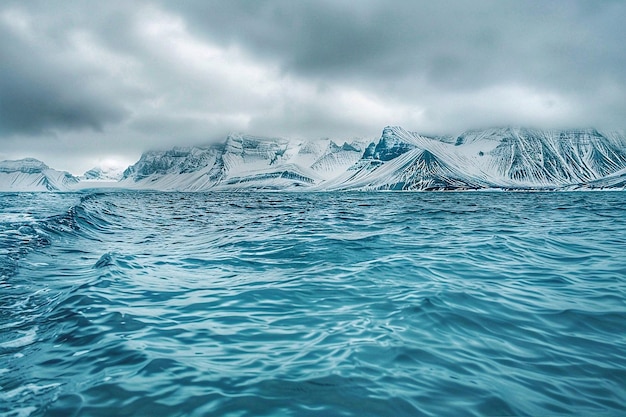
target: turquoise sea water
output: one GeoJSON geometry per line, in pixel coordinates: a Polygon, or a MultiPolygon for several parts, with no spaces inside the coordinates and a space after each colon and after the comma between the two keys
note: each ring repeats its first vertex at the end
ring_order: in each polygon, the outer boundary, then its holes
{"type": "Polygon", "coordinates": [[[0,194],[0,416],[551,416],[555,415],[626,416],[626,193],[211,193],[88,192],[77,194],[0,194]]]}

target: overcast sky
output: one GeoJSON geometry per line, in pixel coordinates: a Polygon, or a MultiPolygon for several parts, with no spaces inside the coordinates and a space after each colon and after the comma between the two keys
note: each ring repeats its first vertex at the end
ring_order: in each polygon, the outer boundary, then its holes
{"type": "Polygon", "coordinates": [[[4,1],[0,2],[0,160],[35,156],[53,167],[79,174],[98,164],[132,164],[144,150],[207,143],[224,138],[229,132],[306,139],[328,137],[341,141],[355,137],[377,138],[387,124],[426,134],[455,133],[471,128],[511,125],[551,128],[592,127],[609,130],[626,129],[626,0],[417,0],[395,1],[386,0],[152,1],[4,1]]]}

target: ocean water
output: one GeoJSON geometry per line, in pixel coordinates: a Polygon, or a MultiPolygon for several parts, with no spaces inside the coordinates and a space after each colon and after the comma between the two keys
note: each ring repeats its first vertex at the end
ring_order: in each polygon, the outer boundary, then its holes
{"type": "Polygon", "coordinates": [[[38,193],[0,194],[0,416],[325,416],[626,416],[626,192],[568,193],[164,193],[111,191],[70,194],[38,193]]]}

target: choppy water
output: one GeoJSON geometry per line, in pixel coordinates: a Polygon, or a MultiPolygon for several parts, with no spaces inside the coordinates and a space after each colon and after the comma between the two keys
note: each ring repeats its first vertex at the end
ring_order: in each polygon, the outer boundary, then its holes
{"type": "Polygon", "coordinates": [[[626,193],[301,193],[200,194],[111,192],[76,194],[0,194],[0,416],[455,416],[554,415],[617,416],[626,414],[626,193]]]}

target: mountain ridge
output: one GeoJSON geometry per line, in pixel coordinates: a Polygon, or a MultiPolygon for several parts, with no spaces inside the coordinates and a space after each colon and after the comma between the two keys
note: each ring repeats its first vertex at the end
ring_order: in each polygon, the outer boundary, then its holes
{"type": "MultiPolygon", "coordinates": [[[[479,190],[483,189],[532,190],[626,189],[626,136],[619,132],[604,132],[594,129],[545,130],[519,127],[505,127],[468,130],[457,135],[430,136],[408,131],[398,126],[386,126],[377,140],[355,139],[341,143],[328,139],[312,140],[294,140],[238,134],[228,135],[222,142],[201,146],[174,147],[168,150],[144,152],[139,160],[124,171],[117,187],[169,191],[245,190],[378,191],[479,190]]],[[[17,182],[22,181],[37,189],[54,191],[72,189],[78,179],[66,173],[68,177],[48,168],[42,161],[26,160],[0,162],[0,190],[6,189],[8,175],[13,175],[13,190],[17,182]],[[44,175],[47,179],[19,178],[20,175],[44,175]]],[[[107,174],[95,169],[88,171],[93,178],[107,174]]]]}
{"type": "Polygon", "coordinates": [[[43,162],[34,158],[26,158],[18,160],[10,160],[0,161],[0,191],[14,191],[18,192],[27,191],[67,191],[79,183],[79,178],[72,175],[65,171],[60,171],[50,168],[43,162]]]}
{"type": "MultiPolygon", "coordinates": [[[[192,190],[215,189],[281,189],[304,188],[322,191],[364,191],[403,190],[407,191],[492,189],[539,190],[610,187],[621,187],[621,180],[602,181],[626,168],[626,139],[622,133],[602,133],[596,129],[544,130],[519,127],[509,127],[469,130],[455,136],[427,136],[408,131],[398,126],[386,126],[377,141],[368,142],[362,140],[342,145],[329,141],[324,151],[310,152],[311,147],[292,141],[241,135],[227,137],[223,150],[215,146],[216,158],[211,169],[214,175],[200,186],[189,187],[169,179],[168,189],[192,190]],[[300,154],[300,149],[309,149],[309,159],[305,161],[293,157],[300,154]],[[323,170],[319,169],[329,159],[336,163],[323,170]],[[263,155],[254,151],[261,148],[265,150],[263,155]],[[341,163],[336,159],[342,155],[341,163]]],[[[157,170],[150,174],[152,183],[159,189],[164,179],[157,170]]],[[[133,178],[125,174],[125,183],[141,182],[144,178],[133,178]]]]}

